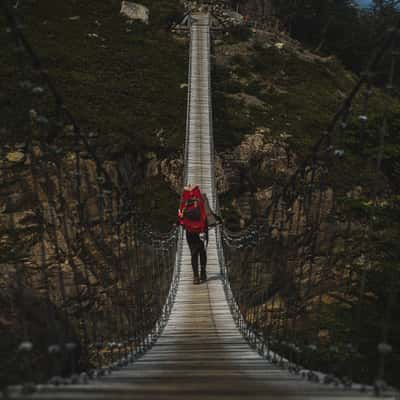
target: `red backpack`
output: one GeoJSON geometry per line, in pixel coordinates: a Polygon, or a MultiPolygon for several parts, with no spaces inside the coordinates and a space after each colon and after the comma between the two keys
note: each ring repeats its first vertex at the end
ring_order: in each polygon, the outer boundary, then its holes
{"type": "Polygon", "coordinates": [[[206,231],[207,227],[207,217],[204,205],[204,200],[199,188],[197,186],[193,187],[185,188],[182,194],[180,205],[178,212],[178,216],[179,222],[187,231],[195,233],[201,233],[206,231]]]}
{"type": "Polygon", "coordinates": [[[191,221],[200,221],[201,219],[201,213],[199,204],[199,200],[197,198],[193,197],[185,201],[185,204],[183,210],[182,208],[183,217],[191,221]]]}

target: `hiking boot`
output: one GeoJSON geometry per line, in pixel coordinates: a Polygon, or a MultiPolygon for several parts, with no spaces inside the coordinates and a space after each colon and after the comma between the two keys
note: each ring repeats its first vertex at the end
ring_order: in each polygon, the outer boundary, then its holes
{"type": "Polygon", "coordinates": [[[193,284],[197,285],[198,284],[200,283],[200,280],[198,276],[195,276],[193,279],[193,284]]]}
{"type": "Polygon", "coordinates": [[[200,277],[201,282],[203,282],[207,281],[207,276],[205,268],[203,269],[202,267],[200,277]]]}

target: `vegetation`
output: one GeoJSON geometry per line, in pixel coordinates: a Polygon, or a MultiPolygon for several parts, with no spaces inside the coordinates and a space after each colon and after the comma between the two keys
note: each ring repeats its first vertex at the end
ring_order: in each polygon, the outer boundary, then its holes
{"type": "MultiPolygon", "coordinates": [[[[159,159],[179,157],[183,151],[186,115],[186,90],[181,89],[181,84],[187,81],[187,40],[175,37],[169,31],[172,22],[179,21],[183,11],[178,1],[142,1],[150,10],[150,24],[146,25],[138,21],[130,23],[120,12],[120,1],[110,0],[99,3],[95,1],[78,2],[70,0],[57,4],[46,0],[38,2],[21,2],[15,11],[25,35],[67,107],[84,133],[90,137],[103,159],[119,162],[128,159],[131,166],[132,185],[138,179],[143,179],[146,168],[146,154],[153,151],[159,159]]],[[[5,84],[0,93],[1,115],[0,139],[2,144],[25,143],[29,135],[29,110],[36,109],[43,118],[51,120],[55,115],[54,101],[48,91],[32,100],[31,91],[36,86],[41,84],[41,79],[31,66],[31,60],[21,48],[15,45],[14,37],[6,27],[6,21],[1,15],[0,22],[2,29],[0,44],[4,50],[0,55],[0,78],[5,84]]],[[[167,185],[159,183],[156,194],[165,200],[163,216],[162,225],[168,229],[176,211],[177,196],[167,185]]],[[[137,196],[144,201],[153,195],[154,188],[149,186],[144,192],[139,183],[137,196]]]]}
{"type": "MultiPolygon", "coordinates": [[[[155,153],[158,159],[178,157],[182,153],[185,129],[186,91],[179,86],[187,80],[187,39],[174,37],[169,31],[171,23],[179,19],[182,11],[178,1],[143,1],[150,9],[150,25],[139,22],[129,23],[120,13],[120,1],[111,0],[79,2],[72,0],[55,3],[47,0],[38,2],[27,1],[19,2],[13,11],[17,14],[19,25],[63,101],[117,184],[124,180],[128,190],[148,221],[154,222],[157,230],[169,230],[176,214],[177,196],[159,176],[146,180],[148,153],[155,153]]],[[[58,153],[57,162],[65,162],[61,172],[74,183],[72,165],[63,159],[71,148],[71,142],[67,127],[60,129],[62,118],[56,114],[57,108],[48,86],[29,56],[15,39],[4,16],[0,13],[0,79],[2,83],[0,91],[0,152],[2,220],[1,237],[1,264],[0,327],[1,335],[0,356],[6,361],[0,373],[0,387],[26,380],[43,381],[54,373],[47,356],[47,347],[57,335],[48,317],[49,303],[54,304],[54,315],[59,323],[57,334],[74,330],[60,305],[60,291],[57,284],[52,285],[51,302],[46,296],[40,271],[34,258],[41,231],[37,226],[44,222],[36,216],[38,195],[44,208],[49,206],[39,193],[33,191],[30,160],[27,155],[31,134],[44,148],[50,144],[58,153]],[[17,347],[28,338],[35,343],[31,360],[18,360],[17,347]],[[21,162],[9,162],[7,156],[16,149],[24,155],[21,162]],[[41,128],[32,132],[32,114],[41,128]]],[[[93,160],[89,161],[85,150],[81,148],[82,164],[86,165],[82,186],[96,197],[89,179],[96,179],[93,160]]],[[[101,270],[102,266],[93,255],[107,252],[109,246],[96,246],[93,240],[85,251],[85,255],[101,270]]],[[[74,189],[64,187],[62,193],[68,204],[64,208],[61,195],[53,201],[60,210],[73,206],[74,189]]],[[[152,276],[145,279],[141,289],[152,294],[144,299],[150,308],[159,293],[153,288],[152,276]]],[[[50,171],[42,169],[41,184],[49,179],[57,183],[57,178],[50,166],[50,171]]],[[[57,259],[45,266],[51,271],[64,260],[57,259]]],[[[50,241],[54,227],[45,226],[45,236],[50,241]]],[[[82,356],[80,367],[89,367],[87,357],[82,356]]],[[[111,291],[107,280],[101,280],[106,292],[111,291]]],[[[94,198],[89,207],[94,212],[98,201],[94,198]]],[[[107,239],[112,243],[116,236],[106,231],[107,239]]],[[[140,297],[139,289],[131,292],[133,296],[140,297]]],[[[38,144],[35,151],[43,155],[38,144]]],[[[76,332],[77,342],[81,332],[76,332]]]]}
{"type": "MultiPolygon", "coordinates": [[[[382,45],[382,36],[373,30],[379,25],[383,33],[397,15],[390,2],[381,2],[371,11],[359,11],[349,1],[315,2],[305,0],[298,2],[276,2],[275,8],[279,15],[288,15],[292,24],[299,27],[299,32],[290,28],[293,35],[310,45],[318,40],[299,36],[309,29],[321,40],[322,33],[311,22],[317,23],[324,6],[336,9],[330,23],[342,23],[338,27],[345,35],[337,35],[332,30],[332,37],[336,38],[339,47],[348,48],[353,57],[349,59],[334,49],[335,43],[327,37],[317,51],[324,47],[323,56],[301,49],[294,43],[283,37],[283,48],[276,47],[273,41],[260,38],[256,35],[250,38],[245,48],[239,40],[229,42],[215,51],[223,53],[227,48],[230,55],[225,64],[219,63],[214,73],[214,116],[217,149],[221,150],[238,145],[246,134],[252,134],[257,126],[269,128],[268,136],[272,139],[285,137],[291,148],[300,160],[308,155],[312,146],[327,127],[334,114],[359,77],[344,67],[342,61],[356,71],[364,71],[378,42],[382,45]],[[347,13],[357,19],[357,24],[367,27],[374,40],[366,44],[356,33],[352,36],[355,22],[346,17],[347,13]],[[362,56],[347,44],[347,36],[351,36],[355,42],[366,46],[362,56]],[[335,53],[339,58],[325,57],[335,53]],[[371,17],[376,22],[371,25],[371,17]]],[[[346,189],[360,182],[360,171],[364,170],[364,179],[368,175],[375,175],[374,167],[378,161],[386,177],[386,182],[398,185],[396,176],[398,138],[396,134],[400,111],[396,93],[397,73],[390,77],[391,49],[387,49],[384,59],[374,70],[372,81],[372,94],[368,95],[368,106],[365,110],[365,92],[361,91],[355,99],[346,132],[340,130],[336,133],[335,146],[346,153],[341,167],[349,172],[346,189]],[[368,123],[364,130],[358,116],[368,113],[368,123]],[[382,127],[385,119],[386,136],[382,147],[382,127]],[[379,86],[389,86],[390,90],[380,90],[379,86]]],[[[342,185],[342,177],[340,173],[336,184],[342,185]]],[[[286,24],[290,22],[281,17],[286,24]]]]}
{"type": "Polygon", "coordinates": [[[349,67],[357,72],[362,72],[369,60],[370,53],[390,25],[396,24],[396,20],[399,16],[398,1],[394,0],[374,0],[370,9],[359,9],[353,0],[309,0],[291,1],[273,0],[275,11],[290,34],[316,50],[325,54],[335,54],[349,67]]]}
{"type": "MultiPolygon", "coordinates": [[[[328,149],[323,146],[316,160],[327,169],[321,188],[332,188],[338,213],[334,221],[324,221],[314,234],[324,236],[324,241],[298,247],[294,231],[285,245],[285,228],[280,241],[267,232],[268,239],[252,255],[242,248],[230,258],[226,255],[234,274],[231,280],[249,323],[262,334],[271,330],[279,337],[273,348],[291,358],[294,352],[285,340],[301,343],[300,361],[303,365],[370,383],[377,377],[377,366],[382,362],[377,351],[377,343],[388,342],[394,351],[386,357],[385,379],[398,386],[399,378],[396,366],[399,361],[399,320],[394,316],[398,313],[400,288],[399,241],[399,151],[398,122],[400,117],[397,62],[392,64],[393,46],[371,74],[371,86],[365,86],[354,99],[350,112],[343,124],[339,120],[328,149]],[[324,288],[318,286],[319,294],[296,292],[296,285],[309,289],[319,278],[320,274],[327,274],[324,288]],[[293,323],[290,316],[293,301],[302,304],[295,313],[297,321],[294,337],[286,336],[287,324],[293,323]],[[313,271],[308,279],[296,283],[295,277],[307,270],[310,258],[313,271]],[[276,276],[264,283],[260,277],[271,270],[276,276]],[[286,303],[274,315],[273,304],[282,300],[286,303]],[[285,246],[293,246],[293,257],[284,253],[285,246]],[[269,242],[275,248],[259,255],[269,242]],[[327,238],[333,231],[337,234],[331,241],[327,238]],[[258,300],[267,296],[267,304],[258,300]],[[247,304],[243,292],[250,297],[247,304]],[[397,65],[393,74],[390,65],[397,65]],[[334,256],[325,256],[331,250],[334,256]]],[[[238,41],[222,48],[221,53],[229,53],[226,64],[218,68],[215,99],[216,141],[220,149],[237,146],[246,134],[254,133],[257,126],[269,128],[266,135],[271,142],[284,136],[299,164],[303,160],[312,165],[311,150],[318,139],[322,137],[337,109],[370,62],[372,51],[382,40],[389,27],[397,24],[398,12],[390,1],[376,2],[373,10],[359,11],[348,1],[275,1],[275,10],[289,33],[313,51],[300,50],[295,43],[283,35],[260,41],[255,34],[245,47],[238,41]],[[260,112],[255,113],[255,101],[260,112]]],[[[249,163],[241,178],[241,188],[234,188],[239,196],[251,180],[247,168],[252,170],[253,191],[270,186],[278,187],[288,181],[257,173],[257,165],[249,163]]],[[[229,215],[234,215],[232,194],[226,194],[220,202],[229,215]]],[[[298,178],[294,195],[307,191],[298,178]]],[[[307,235],[301,230],[298,239],[300,244],[307,235]]],[[[285,207],[295,208],[289,198],[285,207]]],[[[227,218],[234,230],[238,226],[227,218]]]]}
{"type": "MultiPolygon", "coordinates": [[[[79,2],[68,0],[56,5],[49,0],[37,2],[21,2],[17,9],[23,29],[71,111],[85,132],[96,131],[95,143],[104,158],[118,163],[126,157],[134,161],[130,171],[138,206],[146,220],[156,221],[159,228],[168,229],[175,217],[177,196],[159,176],[146,177],[146,153],[154,152],[159,158],[180,156],[184,141],[186,102],[186,91],[180,88],[186,81],[187,42],[183,39],[176,39],[168,31],[169,25],[181,17],[180,2],[168,0],[142,0],[150,9],[150,26],[135,22],[129,25],[119,13],[120,2],[115,0],[79,2]]],[[[335,111],[356,81],[367,62],[371,51],[388,25],[398,15],[392,1],[377,1],[372,11],[358,11],[347,1],[275,1],[275,11],[290,34],[316,52],[301,50],[288,40],[280,48],[275,41],[258,39],[248,27],[234,28],[215,53],[231,50],[226,62],[217,64],[213,73],[214,97],[214,128],[218,152],[229,152],[258,127],[265,127],[269,139],[285,141],[299,163],[309,156],[312,146],[325,130],[335,111]]],[[[399,210],[400,168],[400,141],[399,136],[400,104],[395,90],[378,89],[387,83],[390,59],[383,59],[373,80],[374,87],[367,108],[363,91],[356,98],[345,130],[338,126],[331,145],[340,155],[330,165],[326,184],[336,190],[344,221],[351,220],[368,233],[367,240],[361,235],[356,238],[360,243],[350,255],[346,246],[337,242],[334,250],[341,254],[343,263],[352,267],[355,256],[364,251],[370,263],[365,279],[367,299],[364,305],[367,312],[366,328],[360,335],[361,356],[357,365],[376,363],[376,352],[372,352],[381,335],[380,317],[390,301],[395,303],[392,312],[398,314],[400,217],[399,210]],[[357,197],[350,194],[360,185],[362,193],[357,197]],[[358,117],[368,114],[368,124],[358,117]],[[387,296],[387,282],[393,297],[387,296]]],[[[0,134],[2,147],[26,140],[27,132],[20,128],[19,118],[26,119],[32,105],[21,89],[19,77],[36,75],[21,60],[21,51],[11,40],[11,35],[2,29],[0,44],[6,51],[0,52],[0,80],[6,83],[0,93],[2,127],[0,134]],[[20,66],[16,75],[15,64],[20,66]]],[[[232,202],[244,191],[254,190],[286,181],[281,177],[260,171],[257,162],[250,163],[241,185],[222,199],[227,223],[238,229],[240,215],[232,202]]],[[[349,334],[358,303],[347,304],[343,301],[324,304],[318,324],[330,327],[340,340],[349,334]]],[[[10,347],[15,347],[14,337],[6,336],[0,351],[6,359],[10,347]]],[[[389,335],[390,342],[398,348],[399,326],[397,321],[389,335]]],[[[339,370],[343,359],[351,355],[342,353],[336,363],[339,370]]],[[[360,377],[371,379],[370,372],[361,371],[360,377]]],[[[332,354],[323,352],[319,355],[326,361],[332,354]]],[[[9,376],[0,376],[0,381],[9,382],[9,376]]],[[[5,28],[5,19],[0,19],[0,25],[5,28]]],[[[397,351],[392,360],[399,362],[397,351]]],[[[394,372],[389,378],[396,383],[394,372]]],[[[17,165],[13,173],[19,174],[17,165]]]]}
{"type": "MultiPolygon", "coordinates": [[[[171,22],[179,19],[181,11],[178,1],[157,1],[145,2],[150,8],[150,22],[148,26],[140,22],[127,23],[126,19],[119,14],[120,2],[111,0],[100,2],[92,1],[78,2],[70,0],[57,4],[48,0],[37,2],[21,2],[17,10],[25,34],[31,43],[79,124],[87,131],[95,130],[100,134],[99,143],[107,148],[108,155],[129,152],[134,153],[149,148],[170,153],[181,149],[185,122],[185,93],[179,85],[186,80],[186,44],[173,38],[168,32],[171,22]],[[156,134],[160,129],[164,129],[165,135],[162,145],[156,134]]],[[[1,79],[6,82],[15,72],[14,56],[10,58],[10,52],[1,52],[1,79]]],[[[2,29],[2,48],[10,47],[11,35],[6,35],[2,29]]],[[[14,93],[7,95],[12,98],[14,93]]],[[[3,28],[5,21],[1,20],[3,28]]]]}

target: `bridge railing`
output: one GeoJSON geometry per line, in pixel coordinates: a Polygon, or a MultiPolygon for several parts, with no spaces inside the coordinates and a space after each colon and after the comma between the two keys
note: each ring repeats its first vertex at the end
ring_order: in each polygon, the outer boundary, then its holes
{"type": "MultiPolygon", "coordinates": [[[[385,95],[390,96],[393,86],[398,30],[390,30],[371,59],[367,72],[362,75],[311,151],[287,182],[276,182],[271,188],[271,198],[263,214],[244,231],[232,232],[226,227],[220,228],[221,236],[218,240],[221,266],[228,300],[236,323],[250,343],[265,357],[312,381],[321,381],[348,389],[372,390],[381,395],[388,386],[399,384],[397,369],[399,360],[398,322],[395,317],[399,307],[399,284],[400,280],[394,248],[390,244],[382,242],[390,216],[398,212],[395,197],[384,183],[377,181],[361,195],[359,188],[340,183],[333,175],[338,176],[342,167],[347,137],[357,137],[359,141],[355,150],[359,157],[370,157],[378,177],[381,169],[383,146],[372,158],[369,152],[375,140],[373,136],[367,141],[368,132],[375,128],[368,124],[376,124],[382,139],[387,133],[390,113],[387,108],[376,122],[369,121],[370,99],[373,94],[373,72],[387,53],[392,60],[385,95]],[[357,96],[362,96],[358,106],[353,105],[357,96]],[[355,108],[359,114],[353,116],[355,108]]],[[[359,186],[368,184],[360,179],[359,186]]]]}
{"type": "MultiPolygon", "coordinates": [[[[191,93],[191,81],[190,76],[191,78],[192,58],[192,44],[190,40],[189,50],[188,71],[188,84],[187,99],[186,122],[186,128],[184,154],[184,166],[183,181],[182,183],[185,187],[188,183],[188,165],[189,145],[190,123],[190,115],[191,93]]],[[[192,23],[192,15],[190,11],[187,16],[188,20],[188,24],[189,32],[191,31],[192,23]]]]}
{"type": "Polygon", "coordinates": [[[134,360],[150,348],[165,326],[173,303],[179,278],[178,230],[174,228],[165,234],[155,232],[144,221],[135,203],[135,194],[119,174],[118,166],[111,161],[102,159],[96,146],[96,134],[83,132],[73,117],[17,20],[13,10],[2,1],[2,11],[9,28],[0,34],[8,36],[6,42],[10,53],[10,64],[15,63],[15,74],[3,89],[10,97],[10,118],[6,120],[9,138],[21,136],[21,142],[10,141],[5,161],[1,166],[3,189],[15,191],[4,211],[2,222],[6,221],[2,234],[8,245],[2,257],[1,300],[5,305],[1,312],[2,320],[9,321],[1,337],[9,343],[4,356],[8,359],[0,375],[0,386],[21,383],[26,392],[34,391],[36,383],[48,381],[55,384],[77,383],[106,374],[134,360]]]}

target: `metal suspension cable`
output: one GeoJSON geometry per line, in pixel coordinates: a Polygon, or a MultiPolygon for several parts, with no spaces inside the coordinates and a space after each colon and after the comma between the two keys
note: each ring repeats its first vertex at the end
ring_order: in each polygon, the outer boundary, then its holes
{"type": "MultiPolygon", "coordinates": [[[[95,150],[82,133],[77,123],[65,106],[61,96],[29,42],[19,27],[13,13],[4,0],[1,5],[14,36],[29,60],[23,60],[24,68],[32,63],[36,73],[34,79],[41,82],[41,92],[48,91],[55,103],[55,113],[48,118],[31,108],[31,124],[37,131],[29,144],[30,165],[39,208],[36,214],[40,222],[41,264],[43,291],[46,301],[48,318],[56,333],[48,344],[49,362],[53,362],[49,375],[55,376],[53,383],[82,382],[87,379],[87,374],[77,378],[59,377],[67,372],[73,375],[79,371],[87,370],[90,377],[96,377],[126,364],[128,358],[131,362],[151,346],[164,327],[171,309],[177,286],[176,255],[177,230],[173,229],[166,233],[159,233],[143,222],[127,193],[116,184],[98,157],[95,150]],[[55,313],[65,315],[66,331],[60,325],[55,313]],[[153,266],[151,275],[145,272],[150,261],[153,266]],[[49,263],[54,251],[54,267],[49,263]],[[91,202],[98,193],[98,204],[91,202]],[[94,174],[89,170],[94,162],[94,174]],[[60,145],[66,143],[65,151],[60,145]],[[141,285],[147,287],[139,291],[141,285]]],[[[20,346],[21,361],[24,365],[22,372],[27,383],[36,380],[31,363],[35,339],[25,322],[21,329],[24,333],[20,346]]],[[[17,283],[18,291],[23,291],[22,275],[18,273],[17,283]]],[[[49,107],[51,100],[45,97],[38,109],[49,107]]]]}
{"type": "MultiPolygon", "coordinates": [[[[225,289],[236,320],[244,335],[253,343],[255,337],[248,332],[255,327],[263,339],[257,342],[260,353],[270,358],[279,348],[282,362],[287,355],[295,364],[290,368],[294,372],[300,371],[300,361],[313,370],[316,366],[319,347],[329,345],[329,357],[337,358],[338,345],[345,346],[335,337],[324,338],[326,318],[325,292],[329,296],[333,290],[329,288],[341,274],[341,281],[350,283],[353,294],[353,285],[346,274],[347,262],[354,263],[353,247],[340,253],[344,260],[340,262],[337,247],[341,241],[348,242],[358,229],[358,224],[348,228],[345,237],[338,231],[326,232],[330,220],[339,221],[343,212],[337,205],[337,194],[331,191],[329,172],[332,163],[336,162],[332,156],[334,148],[332,144],[338,130],[342,132],[348,127],[352,104],[362,88],[366,87],[359,117],[359,140],[362,148],[366,138],[369,102],[372,88],[372,72],[395,42],[398,35],[398,28],[387,32],[384,39],[372,57],[367,68],[333,117],[326,130],[314,144],[309,156],[305,157],[295,172],[282,187],[273,187],[272,199],[266,209],[263,221],[252,221],[243,231],[231,232],[223,226],[222,235],[224,254],[223,274],[226,283],[232,289],[225,289]],[[260,279],[259,267],[254,267],[249,255],[244,266],[237,252],[247,251],[251,245],[258,251],[258,243],[263,243],[266,253],[263,271],[285,271],[286,283],[278,287],[278,292],[271,291],[269,284],[263,292],[264,311],[261,324],[256,301],[260,279]],[[312,337],[305,340],[299,321],[307,321],[308,316],[313,316],[312,337]],[[256,274],[250,287],[244,285],[241,274],[245,269],[251,278],[256,274]],[[329,235],[333,239],[324,250],[322,245],[329,235]],[[276,293],[286,296],[279,302],[276,293]],[[293,296],[289,295],[289,287],[296,292],[293,296]],[[293,257],[293,267],[290,267],[289,257],[293,257]],[[337,269],[336,273],[332,272],[332,268],[337,269]]],[[[366,289],[365,270],[351,278],[359,285],[354,308],[358,310],[357,317],[353,319],[354,331],[359,333],[361,317],[364,313],[362,304],[366,289]]],[[[338,381],[332,373],[341,373],[342,384],[350,387],[354,377],[343,368],[341,372],[331,367],[325,383],[338,381]]],[[[387,119],[381,134],[379,165],[381,164],[383,143],[387,128],[387,119]]],[[[349,366],[354,369],[353,362],[354,348],[358,351],[358,345],[348,346],[350,354],[349,366]]],[[[392,61],[388,86],[392,87],[394,74],[392,61]]],[[[307,377],[312,380],[320,379],[310,370],[307,377]]],[[[388,346],[381,345],[382,354],[389,353],[388,346]]]]}

